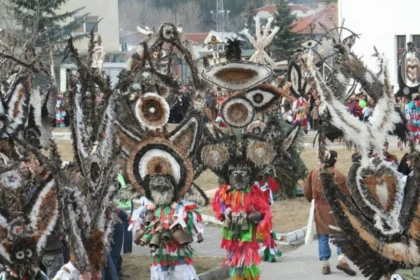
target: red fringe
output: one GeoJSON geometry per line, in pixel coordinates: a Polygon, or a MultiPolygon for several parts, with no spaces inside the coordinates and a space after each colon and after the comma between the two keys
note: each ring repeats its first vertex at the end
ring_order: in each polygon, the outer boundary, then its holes
{"type": "Polygon", "coordinates": [[[273,178],[274,177],[268,176],[267,181],[269,182],[267,182],[270,188],[273,193],[279,189],[280,188],[280,184],[273,178]]]}
{"type": "Polygon", "coordinates": [[[248,267],[254,264],[257,265],[261,263],[261,258],[258,252],[259,247],[258,243],[254,242],[247,243],[239,242],[233,242],[231,244],[238,243],[238,246],[232,246],[228,251],[228,258],[231,253],[233,253],[227,262],[230,267],[241,267],[246,266],[248,267]]]}

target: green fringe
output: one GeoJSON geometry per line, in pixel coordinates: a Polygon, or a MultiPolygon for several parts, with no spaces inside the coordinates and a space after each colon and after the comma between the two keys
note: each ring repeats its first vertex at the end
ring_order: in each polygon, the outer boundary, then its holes
{"type": "Polygon", "coordinates": [[[253,278],[257,277],[260,273],[260,269],[255,265],[251,265],[250,267],[244,267],[240,268],[236,267],[231,267],[230,270],[230,277],[243,276],[241,277],[249,278],[253,278]],[[242,275],[239,275],[239,271],[242,270],[242,275]]]}
{"type": "Polygon", "coordinates": [[[160,247],[157,253],[153,256],[151,256],[151,262],[152,264],[155,258],[158,263],[159,263],[162,261],[176,261],[180,258],[187,257],[190,259],[192,259],[194,255],[194,254],[190,248],[186,248],[182,250],[178,250],[177,253],[177,255],[163,254],[163,249],[164,248],[160,247]]]}
{"type": "MultiPolygon", "coordinates": [[[[240,233],[240,240],[243,242],[252,242],[252,236],[255,225],[251,223],[249,223],[249,230],[245,231],[241,230],[240,233]]],[[[227,240],[231,240],[233,239],[233,235],[231,230],[225,227],[223,227],[222,230],[222,234],[223,238],[227,240]]]]}

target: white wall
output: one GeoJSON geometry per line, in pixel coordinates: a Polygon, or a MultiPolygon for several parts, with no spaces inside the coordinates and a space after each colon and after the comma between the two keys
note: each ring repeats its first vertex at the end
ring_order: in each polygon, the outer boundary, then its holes
{"type": "Polygon", "coordinates": [[[420,9],[420,0],[339,0],[339,22],[345,19],[345,25],[355,33],[360,34],[360,38],[354,47],[354,51],[358,56],[362,56],[365,63],[373,70],[375,69],[375,60],[371,57],[373,53],[373,46],[376,46],[380,52],[385,54],[389,62],[388,64],[392,79],[392,84],[397,85],[397,60],[396,35],[407,35],[406,43],[411,41],[411,35],[420,35],[419,13],[420,9]]]}
{"type": "MultiPolygon", "coordinates": [[[[88,13],[92,16],[97,16],[102,19],[98,26],[98,34],[100,34],[102,38],[104,48],[106,52],[112,52],[119,51],[119,25],[118,4],[118,0],[70,0],[62,7],[61,11],[71,11],[81,7],[85,7],[86,8],[79,13],[81,15],[88,13]]],[[[84,41],[77,42],[76,46],[80,51],[87,50],[88,40],[82,40],[84,41]]]]}

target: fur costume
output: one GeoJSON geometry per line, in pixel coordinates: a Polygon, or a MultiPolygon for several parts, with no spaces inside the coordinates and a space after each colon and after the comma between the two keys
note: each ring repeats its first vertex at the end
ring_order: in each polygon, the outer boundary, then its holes
{"type": "MultiPolygon", "coordinates": [[[[377,105],[368,124],[355,119],[346,111],[328,83],[323,78],[315,67],[311,56],[307,56],[307,65],[315,79],[318,91],[321,96],[321,111],[329,116],[327,122],[340,130],[343,136],[360,147],[362,160],[354,163],[349,172],[348,179],[351,197],[346,196],[337,186],[332,175],[324,171],[326,160],[329,156],[325,143],[327,135],[322,127],[319,138],[319,157],[322,164],[321,175],[325,194],[339,227],[337,233],[333,235],[333,242],[342,249],[346,256],[356,264],[365,276],[372,280],[387,279],[405,279],[401,276],[392,274],[398,269],[418,267],[420,263],[420,255],[418,247],[419,229],[417,218],[419,210],[419,175],[420,157],[411,141],[409,158],[413,165],[413,172],[408,178],[401,176],[394,167],[386,162],[383,151],[383,144],[388,134],[395,132],[397,127],[405,122],[395,110],[389,80],[389,73],[384,65],[383,78],[372,74],[350,50],[355,40],[355,35],[343,40],[334,34],[342,35],[339,27],[333,32],[327,30],[327,36],[333,36],[336,51],[340,59],[335,61],[337,70],[360,82],[362,87],[377,105]],[[379,158],[370,158],[371,150],[378,154],[379,158]]],[[[401,129],[400,136],[406,137],[408,129],[401,129]]],[[[379,64],[385,63],[381,59],[379,64]]]]}
{"type": "Polygon", "coordinates": [[[26,56],[22,59],[0,52],[0,56],[5,64],[11,66],[2,68],[1,76],[8,78],[1,82],[2,86],[0,92],[0,174],[0,256],[2,267],[0,277],[4,279],[48,279],[39,269],[39,265],[48,236],[56,225],[59,217],[59,204],[57,198],[57,186],[54,175],[49,168],[48,163],[44,161],[33,152],[39,148],[48,146],[49,137],[44,135],[51,135],[54,119],[56,91],[52,77],[44,66],[39,63],[39,58],[26,56]],[[51,86],[44,96],[44,100],[41,99],[39,91],[33,89],[33,72],[40,72],[47,74],[51,86]],[[33,63],[28,63],[29,58],[33,63]]]}
{"type": "Polygon", "coordinates": [[[203,238],[202,218],[198,210],[198,205],[208,205],[208,198],[193,182],[205,168],[197,159],[196,151],[206,137],[203,131],[204,124],[200,113],[192,109],[180,124],[169,133],[167,125],[171,106],[178,92],[178,85],[171,72],[171,57],[169,61],[167,73],[156,70],[162,53],[162,44],[166,43],[184,54],[193,74],[193,81],[197,91],[192,98],[193,107],[200,110],[203,105],[201,91],[204,87],[198,73],[196,57],[189,49],[189,43],[183,40],[182,35],[172,23],[163,23],[157,32],[152,34],[142,42],[137,52],[132,58],[127,71],[122,73],[119,86],[124,92],[129,91],[139,76],[142,92],[133,109],[128,99],[128,93],[121,96],[117,113],[117,125],[123,153],[127,157],[126,174],[132,186],[124,195],[129,199],[142,196],[142,204],[133,217],[134,240],[137,245],[148,246],[151,250],[151,280],[187,280],[198,279],[193,264],[193,250],[190,245],[193,241],[202,242],[203,238]]]}
{"type": "Polygon", "coordinates": [[[60,201],[60,207],[64,230],[68,234],[71,256],[71,263],[66,264],[54,279],[69,279],[76,280],[79,274],[85,277],[97,278],[105,264],[105,256],[112,232],[114,219],[113,214],[118,201],[116,197],[118,190],[117,176],[119,169],[119,146],[114,136],[114,123],[115,119],[113,90],[111,88],[109,79],[100,72],[100,63],[94,64],[95,48],[96,42],[92,31],[89,44],[89,54],[86,62],[82,60],[74,47],[72,37],[68,42],[66,57],[70,55],[76,63],[78,75],[69,75],[67,96],[70,115],[72,142],[74,161],[70,166],[62,169],[62,162],[56,146],[52,146],[50,150],[50,164],[55,171],[58,188],[57,195],[60,201]],[[97,96],[101,96],[101,102],[96,102],[97,96]]]}

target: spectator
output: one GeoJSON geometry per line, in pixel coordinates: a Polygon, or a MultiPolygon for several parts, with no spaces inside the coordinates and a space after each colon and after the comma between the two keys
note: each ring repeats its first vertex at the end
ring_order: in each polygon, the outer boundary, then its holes
{"type": "Polygon", "coordinates": [[[363,120],[364,122],[368,122],[370,117],[373,113],[374,106],[375,106],[373,102],[371,102],[362,110],[363,116],[363,120]]]}
{"type": "Polygon", "coordinates": [[[212,114],[211,115],[212,119],[214,120],[217,113],[216,111],[216,107],[217,101],[213,91],[211,90],[210,89],[207,93],[206,98],[206,107],[209,108],[212,114]]]}
{"type": "Polygon", "coordinates": [[[308,133],[308,129],[307,110],[307,103],[304,98],[300,97],[298,99],[297,97],[293,103],[292,111],[293,113],[293,124],[295,124],[300,125],[305,133],[306,134],[308,133]]]}
{"type": "Polygon", "coordinates": [[[413,101],[412,101],[408,104],[405,107],[405,112],[406,118],[408,122],[408,126],[410,133],[410,139],[419,144],[420,140],[420,95],[416,95],[413,101]]]}
{"type": "Polygon", "coordinates": [[[46,273],[49,279],[53,279],[58,272],[65,263],[64,258],[63,242],[63,235],[60,230],[58,226],[57,226],[48,237],[43,258],[43,263],[46,269],[46,273]]]}
{"type": "Polygon", "coordinates": [[[111,246],[111,257],[119,278],[121,280],[124,276],[122,272],[122,261],[121,252],[123,247],[124,237],[124,223],[129,223],[131,216],[123,210],[117,208],[117,220],[114,226],[113,238],[111,246]]]}
{"type": "Polygon", "coordinates": [[[315,99],[315,103],[313,108],[311,112],[311,114],[313,125],[313,129],[316,130],[318,129],[319,116],[319,112],[320,100],[318,96],[316,96],[315,99]]]}
{"type": "MultiPolygon", "coordinates": [[[[327,275],[331,273],[329,261],[331,255],[331,251],[329,243],[330,225],[334,225],[336,224],[326,197],[324,195],[322,182],[320,178],[320,169],[318,168],[310,171],[308,175],[303,188],[304,194],[308,201],[315,200],[315,222],[318,235],[319,251],[319,260],[323,262],[322,274],[327,275]]],[[[330,151],[330,157],[327,163],[327,171],[335,174],[335,179],[337,183],[337,187],[339,187],[343,193],[350,196],[350,194],[346,184],[346,176],[334,168],[337,161],[337,152],[333,151],[330,151]]],[[[341,248],[337,248],[338,262],[337,268],[349,275],[353,276],[357,274],[348,264],[345,257],[342,253],[341,248]]]]}
{"type": "Polygon", "coordinates": [[[398,167],[398,157],[395,155],[388,152],[389,146],[389,144],[390,143],[386,142],[384,144],[384,154],[385,160],[391,163],[396,167],[398,167]]]}
{"type": "MultiPolygon", "coordinates": [[[[129,221],[123,223],[124,230],[124,234],[123,251],[124,254],[128,254],[132,253],[132,247],[133,239],[132,232],[128,230],[129,225],[129,221]]],[[[133,212],[133,205],[132,201],[121,201],[120,199],[119,203],[118,208],[123,210],[131,216],[133,212]]],[[[127,188],[124,177],[121,173],[118,173],[118,180],[120,184],[120,190],[123,190],[127,188]]]]}
{"type": "Polygon", "coordinates": [[[310,92],[307,96],[307,106],[308,106],[307,110],[308,128],[309,130],[313,129],[313,121],[311,112],[315,106],[315,99],[314,99],[312,94],[310,92]]]}
{"type": "Polygon", "coordinates": [[[177,97],[170,111],[170,114],[169,123],[179,123],[182,121],[183,117],[183,96],[182,92],[177,93],[177,97]]]}
{"type": "Polygon", "coordinates": [[[358,105],[359,102],[356,96],[352,96],[348,101],[346,105],[348,109],[349,112],[354,116],[362,120],[363,115],[362,112],[362,108],[358,105]]]}
{"type": "Polygon", "coordinates": [[[406,153],[403,157],[398,167],[398,172],[406,176],[407,176],[411,173],[412,169],[411,170],[412,165],[411,161],[408,160],[408,153],[406,153]]]}

